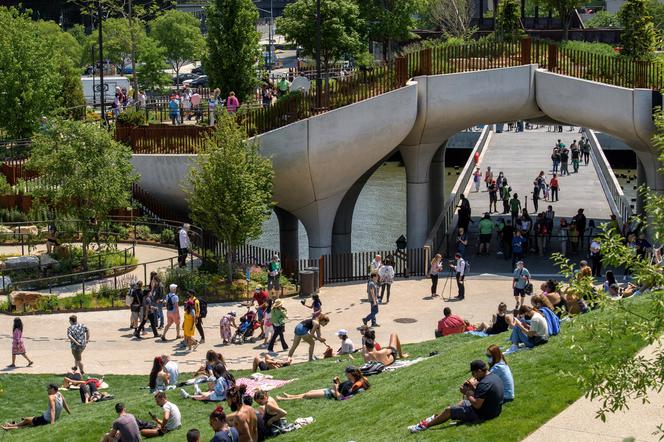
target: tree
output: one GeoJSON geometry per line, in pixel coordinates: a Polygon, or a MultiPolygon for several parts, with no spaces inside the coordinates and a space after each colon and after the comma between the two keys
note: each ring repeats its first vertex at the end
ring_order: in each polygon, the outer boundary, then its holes
{"type": "Polygon", "coordinates": [[[89,245],[93,237],[97,236],[112,210],[129,207],[132,184],[137,178],[132,169],[130,149],[113,140],[111,133],[97,126],[76,121],[56,120],[34,138],[28,167],[36,171],[40,177],[40,184],[33,192],[37,209],[46,209],[55,214],[56,221],[67,219],[81,220],[83,267],[87,267],[87,254],[89,245]],[[93,219],[98,222],[90,223],[93,219]]]}
{"type": "Polygon", "coordinates": [[[591,19],[583,24],[588,28],[618,28],[622,27],[622,23],[616,14],[605,11],[599,11],[594,13],[591,19]]]}
{"type": "Polygon", "coordinates": [[[226,258],[228,269],[228,282],[232,281],[232,260],[236,249],[247,241],[259,237],[261,233],[262,223],[269,218],[272,201],[272,185],[273,171],[271,161],[260,155],[258,145],[254,142],[246,140],[246,132],[239,128],[234,118],[226,113],[221,113],[216,130],[210,137],[203,151],[199,153],[195,164],[190,170],[188,185],[185,189],[192,220],[203,228],[212,232],[229,248],[226,258]]]}
{"type": "Polygon", "coordinates": [[[414,27],[414,21],[413,17],[417,7],[416,0],[364,0],[359,2],[360,16],[366,27],[366,31],[369,41],[382,42],[382,50],[383,60],[387,61],[392,50],[392,42],[407,39],[411,36],[410,30],[414,27]]]}
{"type": "Polygon", "coordinates": [[[175,10],[170,10],[155,18],[150,24],[152,30],[151,35],[165,51],[166,58],[176,74],[176,83],[179,87],[179,72],[183,65],[189,62],[200,60],[204,54],[205,46],[205,41],[200,30],[200,26],[199,22],[193,15],[183,12],[175,10]]]}
{"type": "MultiPolygon", "coordinates": [[[[359,8],[353,0],[320,0],[321,44],[321,62],[325,70],[329,70],[330,64],[349,55],[353,56],[362,53],[364,48],[358,31],[363,27],[363,22],[359,15],[359,8]]],[[[299,0],[286,6],[282,16],[277,21],[277,32],[284,35],[286,39],[302,46],[304,55],[314,57],[316,53],[317,22],[316,17],[316,0],[299,0]]]]}
{"type": "Polygon", "coordinates": [[[220,88],[224,98],[231,90],[243,101],[252,94],[257,82],[255,64],[260,55],[259,44],[260,35],[256,30],[255,25],[258,19],[258,11],[251,0],[215,0],[209,2],[206,10],[207,18],[206,24],[208,29],[207,40],[208,52],[204,62],[205,69],[209,76],[210,84],[220,88]]]}
{"type": "Polygon", "coordinates": [[[82,97],[78,93],[82,88],[79,73],[72,69],[69,57],[62,53],[62,48],[50,32],[45,34],[41,31],[42,26],[36,24],[26,15],[13,8],[0,8],[0,64],[2,71],[0,78],[0,127],[8,138],[27,138],[38,128],[42,118],[58,114],[64,108],[85,103],[71,101],[82,97]]]}
{"type": "Polygon", "coordinates": [[[652,18],[649,13],[647,0],[627,0],[621,7],[618,13],[619,18],[623,26],[623,31],[621,35],[621,40],[623,48],[621,54],[641,60],[651,59],[656,49],[657,39],[655,28],[652,18]]]}
{"type": "Polygon", "coordinates": [[[650,0],[649,5],[649,13],[652,17],[653,22],[657,31],[661,37],[664,32],[664,3],[662,3],[658,0],[650,0]]]}
{"type": "Polygon", "coordinates": [[[496,37],[498,41],[506,41],[515,42],[520,40],[520,39],[525,33],[522,26],[520,18],[520,6],[517,0],[502,0],[498,6],[498,11],[496,19],[496,37]]]}
{"type": "Polygon", "coordinates": [[[78,66],[80,63],[82,56],[82,47],[74,36],[67,32],[63,32],[59,25],[54,22],[40,20],[33,23],[40,35],[52,40],[55,46],[60,53],[68,57],[73,65],[78,66]]]}
{"type": "MultiPolygon", "coordinates": [[[[135,43],[132,43],[132,32],[130,29],[129,21],[125,18],[109,18],[103,21],[102,29],[104,58],[110,60],[119,70],[123,71],[132,60],[132,45],[136,45],[139,49],[146,37],[142,24],[135,22],[133,32],[135,43]]],[[[88,54],[90,45],[97,45],[98,35],[94,31],[89,37],[89,45],[87,50],[88,54]]]]}
{"type": "Polygon", "coordinates": [[[560,18],[563,30],[563,40],[568,40],[569,35],[569,31],[572,15],[576,9],[584,4],[581,0],[538,0],[537,3],[549,9],[557,12],[560,18]]]}
{"type": "Polygon", "coordinates": [[[448,37],[463,38],[471,38],[476,29],[471,26],[471,21],[473,14],[473,0],[427,0],[428,7],[429,21],[445,33],[448,37]]]}
{"type": "Polygon", "coordinates": [[[165,52],[163,48],[159,47],[155,41],[151,38],[146,38],[139,51],[138,57],[142,63],[137,68],[137,79],[142,89],[151,90],[161,90],[169,84],[171,80],[170,76],[164,72],[165,60],[165,52]]]}

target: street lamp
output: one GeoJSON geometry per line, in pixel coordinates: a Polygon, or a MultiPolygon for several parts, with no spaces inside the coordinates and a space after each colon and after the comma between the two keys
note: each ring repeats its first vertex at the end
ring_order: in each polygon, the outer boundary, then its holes
{"type": "Polygon", "coordinates": [[[321,15],[320,0],[316,0],[316,61],[316,100],[317,108],[321,109],[322,105],[321,100],[322,86],[321,63],[321,59],[320,55],[321,51],[321,15]]]}
{"type": "Polygon", "coordinates": [[[100,64],[101,62],[100,71],[100,84],[101,106],[101,112],[102,122],[106,121],[105,105],[104,74],[103,48],[102,25],[102,5],[101,0],[98,0],[97,15],[98,13],[98,36],[99,54],[100,64]]]}
{"type": "Polygon", "coordinates": [[[268,46],[268,55],[267,59],[268,69],[268,73],[271,75],[273,59],[272,60],[273,48],[273,39],[274,35],[273,28],[274,24],[273,13],[273,0],[270,0],[270,10],[268,11],[264,9],[255,7],[260,11],[270,14],[270,22],[268,32],[269,43],[268,46]]]}

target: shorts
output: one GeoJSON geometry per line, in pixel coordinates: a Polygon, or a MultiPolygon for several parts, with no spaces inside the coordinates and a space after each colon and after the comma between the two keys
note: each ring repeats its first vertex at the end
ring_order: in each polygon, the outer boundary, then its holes
{"type": "Polygon", "coordinates": [[[308,334],[310,332],[309,331],[304,325],[300,323],[295,327],[294,332],[296,336],[304,336],[308,334]]]}
{"type": "Polygon", "coordinates": [[[280,286],[279,275],[275,275],[275,276],[268,275],[268,281],[267,286],[268,290],[280,290],[280,286]]]}
{"type": "Polygon", "coordinates": [[[171,312],[167,312],[167,323],[169,324],[176,323],[174,324],[179,324],[180,322],[180,318],[179,311],[175,311],[171,312]]]}
{"type": "Polygon", "coordinates": [[[328,399],[336,399],[334,395],[334,393],[332,389],[328,388],[327,387],[324,391],[325,398],[328,399]]]}
{"type": "Polygon", "coordinates": [[[258,310],[257,308],[257,313],[258,321],[262,322],[265,314],[265,309],[261,308],[259,308],[258,310]]]}
{"type": "Polygon", "coordinates": [[[207,400],[213,402],[219,402],[227,400],[225,396],[222,396],[224,397],[218,396],[214,391],[208,398],[207,400]]]}
{"type": "Polygon", "coordinates": [[[479,235],[480,239],[480,243],[490,243],[491,241],[491,234],[481,234],[479,235]]]}
{"type": "Polygon", "coordinates": [[[398,357],[398,353],[397,349],[391,346],[387,346],[386,348],[390,350],[392,356],[394,361],[396,361],[398,357]]]}
{"type": "Polygon", "coordinates": [[[260,371],[267,371],[270,369],[267,363],[263,361],[261,361],[258,363],[258,367],[260,371]]]}
{"type": "Polygon", "coordinates": [[[525,288],[520,288],[514,287],[513,290],[514,296],[518,296],[525,297],[525,288]]]}
{"type": "Polygon", "coordinates": [[[39,426],[46,425],[50,424],[50,422],[46,420],[43,416],[44,415],[41,415],[33,417],[32,422],[32,426],[34,427],[39,426]]]}
{"type": "Polygon", "coordinates": [[[465,400],[458,406],[451,407],[450,411],[450,415],[452,420],[460,421],[466,423],[471,423],[479,421],[479,417],[469,401],[465,400]]]}
{"type": "Polygon", "coordinates": [[[71,348],[71,351],[75,361],[79,363],[82,359],[82,353],[84,349],[82,348],[71,348]]]}

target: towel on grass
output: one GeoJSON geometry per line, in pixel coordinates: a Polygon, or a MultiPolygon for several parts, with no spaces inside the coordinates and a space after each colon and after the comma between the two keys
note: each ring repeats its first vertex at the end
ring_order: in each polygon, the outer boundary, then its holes
{"type": "Polygon", "coordinates": [[[406,367],[408,367],[428,359],[431,357],[419,357],[414,359],[400,359],[394,362],[392,365],[385,367],[384,371],[389,372],[406,367]]]}
{"type": "MultiPolygon", "coordinates": [[[[104,389],[108,389],[109,388],[109,384],[104,381],[103,380],[101,384],[98,388],[98,390],[104,389]]],[[[71,390],[78,390],[80,389],[80,385],[70,385],[68,389],[71,390]]]]}
{"type": "Polygon", "coordinates": [[[296,379],[287,380],[267,379],[263,379],[257,380],[249,378],[240,378],[236,380],[236,385],[244,384],[247,389],[245,394],[253,396],[254,392],[260,389],[260,390],[269,391],[273,389],[281,387],[295,380],[296,379]]]}

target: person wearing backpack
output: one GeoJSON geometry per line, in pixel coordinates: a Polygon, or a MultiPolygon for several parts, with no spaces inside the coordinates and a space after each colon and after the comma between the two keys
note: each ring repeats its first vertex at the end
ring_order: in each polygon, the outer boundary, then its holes
{"type": "Polygon", "coordinates": [[[207,316],[207,302],[203,299],[196,296],[193,290],[189,289],[187,293],[188,293],[188,301],[193,302],[195,311],[195,326],[201,338],[199,343],[205,343],[205,337],[202,323],[202,319],[207,316]]]}
{"type": "Polygon", "coordinates": [[[167,341],[166,334],[171,325],[175,323],[176,331],[176,339],[181,339],[180,330],[180,318],[178,302],[179,304],[179,298],[177,294],[177,285],[172,283],[169,287],[169,292],[166,297],[167,317],[167,324],[163,330],[161,337],[161,341],[167,341]]]}
{"type": "Polygon", "coordinates": [[[459,300],[463,300],[465,297],[465,288],[464,281],[465,275],[467,271],[467,266],[466,262],[462,257],[460,253],[456,253],[455,256],[456,264],[449,264],[450,268],[455,270],[456,274],[456,279],[458,290],[458,294],[455,299],[459,300]]]}

